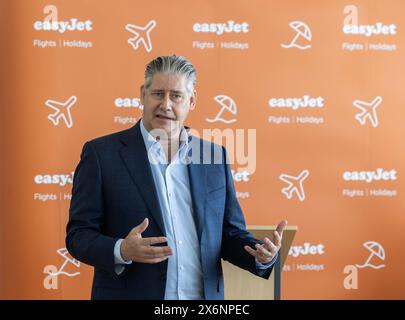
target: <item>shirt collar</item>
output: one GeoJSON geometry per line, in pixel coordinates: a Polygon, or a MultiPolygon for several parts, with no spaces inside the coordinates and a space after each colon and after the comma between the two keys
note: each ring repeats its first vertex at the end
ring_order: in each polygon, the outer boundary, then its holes
{"type": "MultiPolygon", "coordinates": [[[[141,132],[147,151],[157,152],[160,156],[162,152],[162,148],[161,146],[158,142],[153,135],[152,136],[144,126],[143,121],[143,117],[140,122],[140,126],[141,132]]],[[[180,143],[178,152],[181,159],[185,158],[187,155],[187,150],[188,152],[190,138],[191,138],[187,132],[187,131],[183,125],[180,132],[180,143]]]]}

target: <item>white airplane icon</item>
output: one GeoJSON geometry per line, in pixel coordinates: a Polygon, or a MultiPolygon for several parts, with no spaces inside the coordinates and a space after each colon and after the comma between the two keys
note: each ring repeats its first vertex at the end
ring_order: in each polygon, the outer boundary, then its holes
{"type": "Polygon", "coordinates": [[[55,110],[55,112],[49,115],[48,118],[55,126],[60,124],[58,123],[62,117],[69,129],[73,126],[73,122],[70,109],[71,109],[76,102],[77,101],[77,97],[75,96],[71,96],[68,100],[63,103],[53,100],[48,99],[45,103],[46,106],[51,108],[55,110]]]}
{"type": "Polygon", "coordinates": [[[150,52],[152,49],[152,45],[150,36],[150,32],[153,30],[156,25],[156,21],[152,20],[144,27],[140,27],[132,24],[127,24],[124,28],[135,35],[134,37],[128,39],[128,43],[136,50],[139,48],[139,44],[142,42],[147,52],[150,52]]]}
{"type": "Polygon", "coordinates": [[[309,171],[307,170],[303,170],[297,177],[285,174],[280,175],[280,179],[288,184],[288,186],[282,189],[281,192],[289,199],[293,198],[292,197],[293,192],[297,192],[296,193],[298,197],[301,202],[305,199],[305,195],[303,186],[303,182],[309,175],[309,171]]]}
{"type": "Polygon", "coordinates": [[[353,105],[361,110],[361,112],[355,115],[355,119],[359,121],[361,125],[365,125],[367,117],[370,121],[373,127],[377,127],[378,125],[378,119],[376,109],[381,103],[383,99],[382,98],[381,96],[377,96],[371,103],[369,103],[359,100],[354,100],[353,105]]]}

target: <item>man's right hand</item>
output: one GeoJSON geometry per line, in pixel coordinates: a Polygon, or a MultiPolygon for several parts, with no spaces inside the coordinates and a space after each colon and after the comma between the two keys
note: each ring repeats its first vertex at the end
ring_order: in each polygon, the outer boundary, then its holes
{"type": "Polygon", "coordinates": [[[148,226],[149,222],[146,217],[143,222],[137,226],[132,229],[125,239],[121,242],[121,255],[124,260],[131,260],[136,262],[153,264],[154,263],[158,263],[163,261],[173,254],[172,249],[168,246],[152,246],[155,244],[167,242],[167,237],[156,237],[142,238],[141,234],[145,231],[148,226]]]}

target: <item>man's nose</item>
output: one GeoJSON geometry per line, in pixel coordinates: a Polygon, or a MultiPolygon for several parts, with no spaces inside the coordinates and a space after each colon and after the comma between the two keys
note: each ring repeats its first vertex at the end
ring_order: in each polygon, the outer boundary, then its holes
{"type": "Polygon", "coordinates": [[[164,110],[171,110],[173,105],[173,103],[170,98],[170,94],[168,93],[167,95],[166,93],[161,103],[160,107],[164,110]]]}

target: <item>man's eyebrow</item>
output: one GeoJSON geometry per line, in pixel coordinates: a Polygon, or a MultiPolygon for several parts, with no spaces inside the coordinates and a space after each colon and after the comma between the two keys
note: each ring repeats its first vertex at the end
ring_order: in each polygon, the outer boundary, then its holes
{"type": "MultiPolygon", "coordinates": [[[[183,91],[175,90],[170,90],[171,93],[184,94],[184,92],[183,91]]],[[[150,91],[155,92],[164,92],[167,90],[161,89],[153,89],[150,91]]]]}

